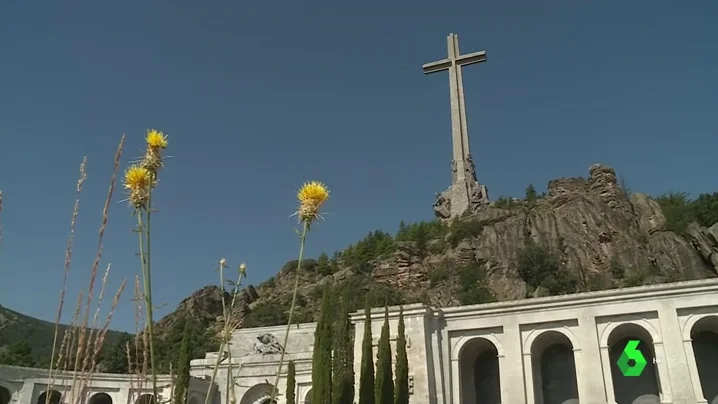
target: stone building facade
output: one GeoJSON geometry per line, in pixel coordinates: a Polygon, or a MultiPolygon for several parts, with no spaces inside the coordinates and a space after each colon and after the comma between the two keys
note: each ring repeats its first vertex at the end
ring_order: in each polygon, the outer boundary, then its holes
{"type": "MultiPolygon", "coordinates": [[[[718,279],[705,280],[441,309],[420,305],[404,306],[410,370],[410,403],[415,404],[520,404],[615,404],[718,404],[718,279]],[[647,363],[640,376],[623,376],[616,362],[630,340],[635,340],[647,363]]],[[[257,337],[273,335],[275,340],[283,340],[286,326],[237,330],[233,337],[232,352],[237,404],[268,404],[280,356],[279,349],[266,349],[257,337]]],[[[285,360],[294,360],[297,368],[296,403],[310,403],[311,361],[315,323],[292,326],[285,360]]],[[[355,326],[355,374],[358,387],[365,314],[361,311],[351,315],[355,326]]],[[[210,374],[217,354],[208,354],[207,358],[192,361],[191,375],[201,378],[210,374]]],[[[373,343],[378,342],[384,314],[382,308],[371,312],[373,343]]],[[[393,356],[395,344],[399,307],[391,307],[389,311],[393,356]]],[[[278,386],[280,404],[285,404],[286,364],[278,386]]],[[[221,396],[227,378],[226,367],[223,363],[217,381],[221,396]]]]}
{"type": "MultiPolygon", "coordinates": [[[[410,374],[410,404],[419,404],[718,404],[718,279],[670,284],[439,309],[421,305],[404,306],[410,374]],[[617,364],[622,353],[632,340],[645,358],[645,367],[639,376],[624,376],[617,364]]],[[[268,404],[279,362],[286,326],[238,329],[231,340],[232,376],[236,402],[232,403],[225,392],[229,376],[226,351],[222,356],[212,399],[213,404],[268,404]]],[[[0,404],[44,404],[47,377],[46,370],[9,367],[0,367],[0,404]]],[[[311,403],[311,362],[315,323],[292,325],[285,360],[296,363],[296,404],[311,403]]],[[[128,375],[96,374],[84,395],[86,404],[150,404],[142,400],[150,390],[134,388],[128,375]]],[[[218,353],[208,353],[205,358],[192,361],[188,404],[203,404],[218,353]]],[[[358,385],[365,316],[361,310],[351,316],[355,326],[355,377],[358,385]]],[[[60,374],[54,388],[59,398],[67,397],[72,375],[68,372],[60,374]]],[[[373,343],[377,343],[384,317],[383,308],[371,312],[373,343]]],[[[393,307],[389,310],[392,350],[394,356],[399,307],[393,307]]],[[[278,384],[278,404],[286,404],[286,363],[278,384]]],[[[169,376],[161,376],[162,397],[169,397],[169,376]]]]}
{"type": "MultiPolygon", "coordinates": [[[[96,404],[152,404],[152,387],[150,383],[138,383],[135,376],[119,374],[97,373],[93,374],[89,382],[85,383],[81,391],[77,391],[81,385],[79,381],[80,375],[73,372],[64,371],[62,372],[53,372],[53,382],[49,390],[50,394],[50,404],[73,404],[77,403],[96,404]]],[[[48,370],[44,369],[9,366],[0,366],[0,404],[45,404],[48,391],[48,370]]],[[[191,377],[187,394],[188,402],[192,404],[203,404],[209,387],[209,381],[191,377]]],[[[158,387],[161,404],[171,398],[172,388],[170,375],[158,375],[158,387]]],[[[219,398],[214,388],[215,397],[219,398]]]]}

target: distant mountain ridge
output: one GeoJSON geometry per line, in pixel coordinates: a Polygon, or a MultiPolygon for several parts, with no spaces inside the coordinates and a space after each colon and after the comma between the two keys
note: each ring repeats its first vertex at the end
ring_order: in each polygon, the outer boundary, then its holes
{"type": "MultiPolygon", "coordinates": [[[[37,362],[39,367],[46,365],[51,355],[54,335],[55,324],[29,316],[0,305],[0,350],[4,350],[7,346],[20,341],[27,341],[32,351],[32,356],[37,362]]],[[[112,330],[108,330],[107,337],[107,343],[113,344],[130,334],[112,330]]],[[[60,324],[58,340],[61,340],[68,325],[60,324]]]]}

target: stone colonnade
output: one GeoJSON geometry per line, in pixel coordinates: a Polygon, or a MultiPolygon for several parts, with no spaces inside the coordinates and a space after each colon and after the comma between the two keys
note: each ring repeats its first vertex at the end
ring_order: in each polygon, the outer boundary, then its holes
{"type": "MultiPolygon", "coordinates": [[[[148,383],[137,384],[135,375],[95,373],[82,391],[73,391],[73,372],[65,371],[53,372],[53,382],[49,391],[51,404],[71,404],[70,400],[84,404],[152,404],[152,386],[148,383]]],[[[48,369],[16,367],[12,366],[0,366],[0,404],[45,404],[48,391],[48,369]]],[[[206,380],[191,378],[188,391],[188,401],[192,404],[203,403],[210,383],[206,380]]],[[[158,386],[163,402],[171,396],[172,388],[169,375],[158,375],[158,386]]],[[[78,387],[77,376],[74,385],[78,387]]]]}
{"type": "Polygon", "coordinates": [[[455,403],[522,403],[533,404],[676,403],[718,403],[718,391],[715,386],[718,369],[718,282],[710,280],[502,303],[444,309],[433,313],[445,327],[438,331],[449,346],[433,346],[449,358],[436,367],[436,371],[449,374],[435,402],[444,404],[455,403]],[[630,341],[637,341],[638,347],[648,362],[640,376],[624,376],[616,363],[630,341]],[[485,358],[481,364],[482,352],[491,352],[493,358],[485,358]],[[484,365],[491,361],[491,370],[484,365]]]}

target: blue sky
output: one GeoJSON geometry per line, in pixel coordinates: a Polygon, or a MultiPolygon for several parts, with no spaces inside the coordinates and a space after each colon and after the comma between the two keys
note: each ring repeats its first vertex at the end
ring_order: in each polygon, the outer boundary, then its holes
{"type": "MultiPolygon", "coordinates": [[[[592,162],[612,164],[633,190],[656,194],[672,189],[695,193],[718,191],[718,73],[718,3],[706,0],[680,4],[672,1],[590,2],[426,2],[280,2],[190,1],[64,2],[4,0],[0,4],[0,188],[4,195],[0,252],[0,304],[51,321],[57,306],[76,178],[82,157],[88,155],[88,177],[82,197],[68,297],[72,308],[78,291],[86,289],[116,145],[122,133],[128,134],[122,166],[141,152],[146,128],[158,128],[170,135],[170,156],[154,201],[159,209],[153,220],[154,294],[160,316],[174,309],[181,299],[200,287],[218,282],[214,264],[223,256],[234,266],[246,260],[252,284],[264,281],[298,253],[298,239],[294,230],[295,191],[305,180],[324,180],[332,190],[325,223],[314,227],[308,242],[309,257],[344,248],[375,228],[394,232],[399,222],[431,219],[433,196],[449,184],[451,154],[447,74],[422,75],[421,65],[446,56],[446,34],[458,32],[463,52],[486,50],[489,62],[468,67],[464,73],[469,132],[478,174],[492,196],[521,195],[529,182],[543,191],[550,178],[585,175],[592,162]]],[[[111,287],[138,274],[137,241],[130,212],[119,192],[114,197],[104,246],[103,265],[112,262],[111,287]]],[[[116,313],[113,329],[134,329],[129,289],[116,313]]]]}

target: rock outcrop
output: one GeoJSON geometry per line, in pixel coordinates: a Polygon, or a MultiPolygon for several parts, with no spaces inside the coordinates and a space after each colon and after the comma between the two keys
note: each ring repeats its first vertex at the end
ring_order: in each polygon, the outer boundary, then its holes
{"type": "Polygon", "coordinates": [[[612,267],[619,266],[627,272],[645,271],[652,275],[646,282],[699,279],[716,276],[718,272],[718,224],[706,229],[692,223],[685,238],[665,229],[666,221],[659,204],[644,194],[636,193],[629,196],[618,186],[616,174],[612,167],[596,164],[590,167],[588,178],[560,178],[549,182],[547,195],[531,203],[525,203],[509,208],[488,206],[463,219],[477,228],[477,235],[461,242],[456,248],[420,262],[411,255],[409,246],[400,246],[392,258],[377,265],[374,272],[375,278],[402,290],[428,287],[427,271],[447,258],[464,262],[474,260],[484,269],[490,286],[496,297],[502,300],[524,298],[527,294],[527,288],[516,269],[516,251],[530,239],[549,248],[560,257],[561,262],[581,279],[598,275],[611,276],[612,267]]]}

